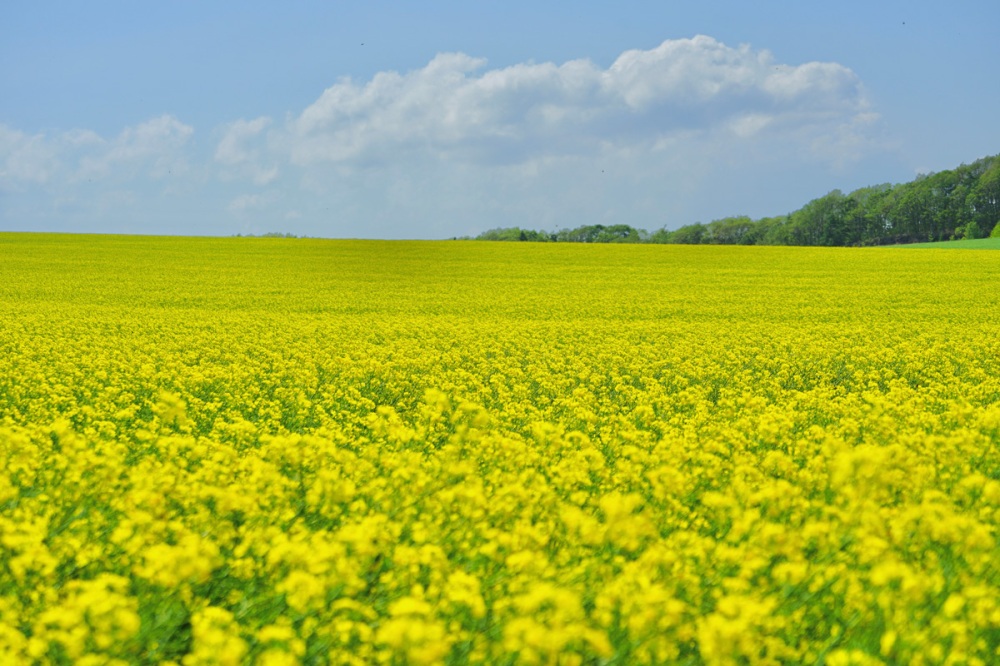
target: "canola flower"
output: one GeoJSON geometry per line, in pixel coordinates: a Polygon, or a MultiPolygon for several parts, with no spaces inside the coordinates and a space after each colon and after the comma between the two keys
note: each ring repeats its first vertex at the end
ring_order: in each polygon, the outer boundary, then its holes
{"type": "Polygon", "coordinates": [[[1000,661],[1000,297],[996,254],[866,249],[519,245],[242,239],[184,239],[0,234],[0,663],[51,664],[760,664],[988,664],[1000,661]]]}

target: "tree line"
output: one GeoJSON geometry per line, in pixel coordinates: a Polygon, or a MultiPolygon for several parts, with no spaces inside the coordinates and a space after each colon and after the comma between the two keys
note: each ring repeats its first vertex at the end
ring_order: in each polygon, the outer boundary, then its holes
{"type": "Polygon", "coordinates": [[[755,220],[745,216],[728,217],[710,222],[686,225],[674,230],[661,229],[651,233],[625,224],[585,226],[548,232],[513,227],[492,229],[476,236],[474,240],[606,243],[657,243],[840,246],[878,245],[1000,236],[1000,154],[949,170],[920,176],[908,183],[876,185],[859,189],[847,194],[834,190],[789,214],[755,220]]]}

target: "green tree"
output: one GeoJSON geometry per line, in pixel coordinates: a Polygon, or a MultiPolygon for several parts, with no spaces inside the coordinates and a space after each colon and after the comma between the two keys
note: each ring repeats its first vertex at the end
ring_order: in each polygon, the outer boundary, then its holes
{"type": "Polygon", "coordinates": [[[746,244],[748,235],[754,224],[751,218],[743,216],[725,218],[709,223],[706,228],[704,242],[716,244],[746,244]]]}
{"type": "Polygon", "coordinates": [[[981,160],[983,171],[970,190],[969,196],[971,215],[977,222],[981,229],[985,232],[995,229],[1000,221],[1000,156],[981,160]]]}
{"type": "Polygon", "coordinates": [[[754,244],[767,245],[785,245],[790,244],[789,229],[789,220],[788,216],[779,216],[777,217],[763,218],[756,223],[754,229],[750,232],[754,240],[754,244]]]}
{"type": "Polygon", "coordinates": [[[691,225],[685,225],[670,233],[668,242],[680,244],[699,244],[704,242],[706,231],[705,225],[699,222],[691,225]]]}
{"type": "Polygon", "coordinates": [[[975,220],[969,222],[963,227],[964,231],[964,239],[977,239],[982,237],[982,231],[975,220]]]}

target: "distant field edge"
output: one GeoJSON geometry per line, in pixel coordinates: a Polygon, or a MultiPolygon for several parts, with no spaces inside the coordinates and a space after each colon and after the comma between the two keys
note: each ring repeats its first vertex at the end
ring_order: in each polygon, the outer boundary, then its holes
{"type": "Polygon", "coordinates": [[[984,239],[959,240],[894,245],[887,247],[908,248],[955,249],[994,250],[1000,250],[1000,238],[986,238],[984,239]]]}
{"type": "MultiPolygon", "coordinates": [[[[0,229],[0,241],[9,242],[28,239],[39,241],[63,242],[79,239],[137,242],[148,241],[189,241],[212,242],[229,240],[237,242],[253,241],[270,243],[279,242],[296,244],[306,242],[329,242],[345,244],[362,243],[389,243],[452,244],[454,239],[412,239],[342,238],[302,236],[298,237],[276,237],[245,235],[196,235],[148,234],[6,230],[0,229]]],[[[501,242],[505,245],[530,247],[575,246],[657,247],[688,248],[754,247],[767,248],[829,249],[838,248],[855,249],[878,248],[955,249],[978,250],[1000,250],[1000,238],[979,239],[863,246],[787,245],[723,243],[598,243],[565,241],[556,243],[514,242],[501,242]]],[[[473,239],[461,243],[475,243],[494,244],[499,241],[480,241],[473,239]]]]}

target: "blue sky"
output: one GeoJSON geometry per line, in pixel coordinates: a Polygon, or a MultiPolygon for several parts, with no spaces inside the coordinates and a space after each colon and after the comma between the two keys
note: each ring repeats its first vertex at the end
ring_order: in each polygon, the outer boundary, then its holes
{"type": "Polygon", "coordinates": [[[836,187],[844,191],[957,166],[1000,151],[1000,87],[996,65],[1000,60],[1000,4],[996,0],[825,2],[437,2],[30,2],[11,0],[0,4],[0,230],[215,235],[277,231],[322,237],[447,238],[505,225],[549,229],[623,222],[651,230],[744,213],[755,217],[788,212],[836,187]]]}

